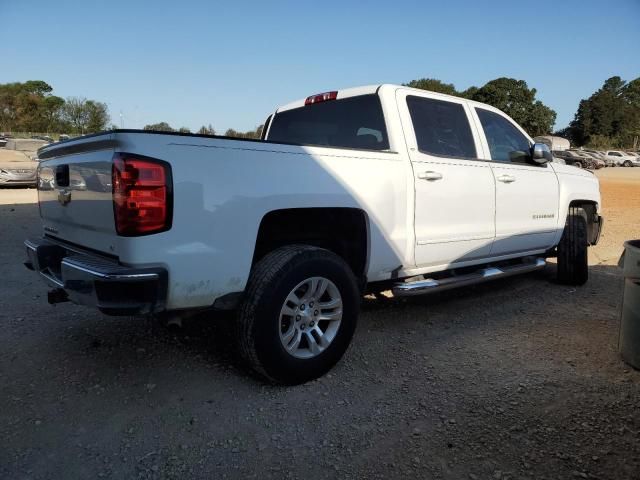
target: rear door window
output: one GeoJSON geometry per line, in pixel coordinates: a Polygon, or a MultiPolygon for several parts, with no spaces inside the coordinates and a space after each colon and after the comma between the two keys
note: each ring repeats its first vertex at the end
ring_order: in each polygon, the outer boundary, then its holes
{"type": "Polygon", "coordinates": [[[375,94],[370,94],[336,100],[325,101],[277,113],[273,118],[268,137],[268,141],[308,145],[314,145],[373,150],[389,150],[389,143],[382,108],[379,97],[375,94]]]}
{"type": "Polygon", "coordinates": [[[460,158],[477,158],[477,152],[467,115],[462,104],[411,95],[406,98],[407,104],[414,128],[418,148],[421,152],[433,155],[460,158]]]}
{"type": "Polygon", "coordinates": [[[523,163],[527,161],[530,155],[530,141],[512,123],[502,116],[494,112],[481,108],[475,108],[484,131],[491,155],[491,160],[506,162],[510,162],[523,163]]]}

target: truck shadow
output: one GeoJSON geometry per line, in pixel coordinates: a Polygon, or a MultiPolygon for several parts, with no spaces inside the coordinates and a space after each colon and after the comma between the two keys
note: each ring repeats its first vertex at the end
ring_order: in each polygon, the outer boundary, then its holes
{"type": "MultiPolygon", "coordinates": [[[[355,359],[373,334],[383,334],[392,337],[411,331],[423,336],[426,342],[433,334],[445,342],[449,338],[485,325],[490,317],[498,329],[507,328],[523,313],[546,317],[575,305],[577,316],[580,310],[577,305],[596,300],[603,304],[608,317],[616,316],[622,289],[622,276],[616,266],[592,266],[589,282],[580,288],[555,284],[555,265],[548,265],[544,270],[519,277],[498,280],[475,286],[417,297],[395,298],[366,296],[362,301],[362,313],[353,346],[342,363],[355,359]],[[504,318],[504,309],[514,312],[504,318]],[[500,326],[500,317],[505,324],[500,326]]],[[[249,375],[237,356],[233,329],[235,316],[233,312],[208,311],[190,318],[178,329],[168,328],[156,320],[148,317],[109,318],[100,322],[78,323],[68,329],[68,333],[78,340],[66,346],[57,345],[60,356],[77,357],[79,344],[83,345],[81,354],[84,359],[76,368],[102,372],[102,376],[112,374],[114,383],[119,372],[126,370],[130,379],[138,383],[157,375],[157,370],[165,366],[178,366],[179,370],[196,375],[203,374],[212,382],[228,379],[229,373],[250,384],[263,383],[249,375]]],[[[394,345],[387,344],[378,352],[381,359],[387,355],[383,349],[394,345]]]]}

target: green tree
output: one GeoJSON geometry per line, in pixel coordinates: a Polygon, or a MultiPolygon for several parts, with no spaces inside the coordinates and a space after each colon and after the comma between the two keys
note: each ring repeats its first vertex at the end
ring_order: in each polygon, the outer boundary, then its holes
{"type": "Polygon", "coordinates": [[[91,100],[87,100],[85,106],[87,113],[87,118],[86,133],[94,133],[106,130],[110,120],[107,104],[91,100]]]}
{"type": "Polygon", "coordinates": [[[203,135],[216,135],[216,133],[212,125],[210,124],[209,123],[208,127],[203,125],[198,131],[197,133],[203,135]]]}
{"type": "Polygon", "coordinates": [[[187,127],[180,127],[178,131],[178,132],[183,133],[191,133],[191,130],[187,127]]]}
{"type": "Polygon", "coordinates": [[[17,88],[16,83],[0,84],[0,131],[13,131],[16,121],[17,114],[15,105],[17,88]]]}
{"type": "Polygon", "coordinates": [[[264,126],[265,125],[259,125],[255,130],[251,130],[246,132],[241,132],[230,128],[225,132],[225,136],[230,137],[240,138],[255,139],[260,139],[264,126]]]}
{"type": "Polygon", "coordinates": [[[88,120],[88,112],[86,108],[86,99],[77,97],[68,97],[66,100],[62,109],[62,118],[69,126],[71,132],[84,135],[88,120]]]}
{"type": "Polygon", "coordinates": [[[44,98],[43,105],[42,121],[46,126],[44,132],[60,132],[63,126],[61,119],[63,109],[65,101],[60,97],[51,95],[44,98]]]}
{"type": "Polygon", "coordinates": [[[31,80],[24,83],[23,86],[24,91],[28,92],[28,93],[37,95],[42,97],[51,93],[53,89],[50,85],[43,81],[39,80],[31,80]]]}
{"type": "Polygon", "coordinates": [[[416,88],[450,95],[454,95],[458,96],[460,95],[453,84],[445,83],[437,79],[429,78],[421,78],[423,79],[413,80],[408,83],[403,85],[413,88],[416,88]]]}
{"type": "Polygon", "coordinates": [[[460,93],[460,97],[461,96],[468,99],[472,99],[479,89],[478,87],[472,86],[460,93]]]}
{"type": "Polygon", "coordinates": [[[640,77],[627,83],[617,75],[606,80],[601,88],[596,91],[588,98],[582,100],[567,133],[572,142],[578,145],[588,145],[597,148],[615,147],[626,148],[632,148],[637,147],[640,135],[640,77]]]}
{"type": "Polygon", "coordinates": [[[52,87],[44,81],[32,80],[23,83],[17,82],[5,84],[0,84],[0,130],[46,131],[51,121],[48,109],[55,104],[45,102],[51,95],[52,87]]]}
{"type": "Polygon", "coordinates": [[[87,133],[100,131],[107,127],[109,120],[108,110],[106,104],[99,102],[76,97],[71,97],[66,100],[52,94],[53,88],[46,82],[39,80],[30,80],[22,83],[18,82],[4,84],[0,84],[0,131],[14,131],[60,133],[87,133]]]}
{"type": "Polygon", "coordinates": [[[535,88],[530,89],[525,81],[502,77],[491,81],[473,93],[471,99],[480,102],[489,104],[503,111],[512,118],[532,136],[542,135],[551,132],[556,118],[556,112],[551,109],[535,98],[537,92],[535,88]]]}
{"type": "Polygon", "coordinates": [[[159,122],[161,123],[149,124],[144,126],[143,128],[144,130],[155,131],[174,132],[175,130],[166,122],[159,122]]]}
{"type": "Polygon", "coordinates": [[[622,92],[622,97],[624,101],[624,112],[621,128],[621,137],[625,146],[637,151],[640,147],[640,78],[636,78],[626,84],[622,92]]]}
{"type": "Polygon", "coordinates": [[[79,134],[95,133],[106,129],[109,123],[110,117],[109,118],[107,104],[79,97],[68,97],[62,107],[62,120],[68,125],[71,132],[79,134]]]}
{"type": "Polygon", "coordinates": [[[472,86],[460,93],[453,84],[443,82],[437,79],[427,78],[409,81],[405,86],[427,90],[461,97],[489,104],[505,112],[523,127],[530,135],[535,136],[545,134],[551,131],[556,119],[556,113],[551,109],[535,98],[537,89],[529,89],[526,81],[502,77],[488,82],[480,88],[472,86]]]}

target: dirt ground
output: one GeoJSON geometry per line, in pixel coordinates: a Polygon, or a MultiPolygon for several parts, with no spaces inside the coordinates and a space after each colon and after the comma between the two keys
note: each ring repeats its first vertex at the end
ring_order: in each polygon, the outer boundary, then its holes
{"type": "Polygon", "coordinates": [[[145,318],[108,318],[91,310],[68,304],[48,306],[44,283],[23,267],[22,239],[40,234],[34,190],[0,190],[0,323],[0,479],[111,478],[301,478],[568,479],[575,478],[640,479],[640,373],[622,363],[617,352],[618,314],[622,282],[617,263],[625,239],[640,238],[640,168],[600,170],[606,225],[600,244],[590,251],[591,277],[583,288],[554,285],[554,264],[539,273],[434,296],[412,299],[364,300],[363,311],[352,349],[328,376],[300,387],[284,388],[261,384],[236,366],[226,318],[201,318],[187,324],[182,332],[174,333],[145,318]]]}
{"type": "Polygon", "coordinates": [[[605,218],[605,227],[599,244],[590,251],[590,263],[595,264],[616,265],[622,251],[622,241],[640,238],[640,168],[631,169],[623,168],[606,168],[596,172],[600,179],[601,189],[601,194],[603,198],[603,214],[605,218]]]}

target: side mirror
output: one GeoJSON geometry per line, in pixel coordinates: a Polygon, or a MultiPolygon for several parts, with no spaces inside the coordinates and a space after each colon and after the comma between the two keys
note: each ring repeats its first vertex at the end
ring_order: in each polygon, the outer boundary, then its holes
{"type": "Polygon", "coordinates": [[[541,165],[548,163],[553,161],[553,157],[551,152],[549,148],[546,144],[542,143],[535,143],[531,148],[531,158],[533,163],[541,165]]]}

